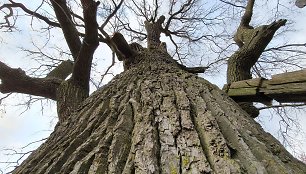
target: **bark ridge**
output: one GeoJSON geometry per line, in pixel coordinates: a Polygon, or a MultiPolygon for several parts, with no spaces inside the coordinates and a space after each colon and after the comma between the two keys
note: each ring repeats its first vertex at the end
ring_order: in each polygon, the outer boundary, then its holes
{"type": "Polygon", "coordinates": [[[183,70],[177,65],[167,53],[159,50],[146,50],[136,56],[133,60],[140,60],[128,70],[117,76],[108,84],[101,89],[95,92],[82,103],[77,111],[73,113],[63,122],[58,124],[48,140],[12,173],[35,173],[39,174],[70,173],[124,173],[128,174],[137,173],[214,173],[218,174],[229,173],[304,173],[306,166],[290,155],[277,140],[267,133],[231,99],[219,89],[205,80],[183,70]]]}

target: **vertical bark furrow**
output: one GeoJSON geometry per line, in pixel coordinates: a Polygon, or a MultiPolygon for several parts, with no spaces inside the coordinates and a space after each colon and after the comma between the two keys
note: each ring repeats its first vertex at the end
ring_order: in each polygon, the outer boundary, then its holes
{"type": "Polygon", "coordinates": [[[194,121],[197,130],[200,138],[202,147],[206,147],[202,150],[204,150],[206,156],[213,169],[216,173],[241,173],[239,163],[231,158],[232,158],[230,150],[227,145],[227,142],[224,137],[219,127],[216,119],[212,113],[207,107],[205,102],[202,97],[197,97],[195,101],[194,110],[195,110],[194,121]]]}
{"type": "MultiPolygon", "coordinates": [[[[238,127],[242,125],[237,125],[233,123],[228,120],[229,117],[237,117],[235,113],[244,112],[234,103],[236,111],[228,112],[229,106],[220,104],[219,100],[221,96],[212,94],[215,87],[211,86],[209,90],[207,89],[201,94],[203,98],[207,105],[207,108],[214,116],[221,130],[223,136],[226,140],[228,145],[233,149],[235,149],[236,153],[235,157],[239,160],[240,166],[242,171],[245,170],[250,173],[266,173],[265,168],[261,162],[257,159],[255,157],[251,150],[248,146],[244,139],[243,139],[238,127]]],[[[207,86],[209,84],[204,84],[207,86]]]]}
{"type": "MultiPolygon", "coordinates": [[[[281,161],[278,156],[274,155],[272,151],[270,151],[269,147],[265,147],[269,144],[264,141],[259,141],[256,136],[265,134],[264,132],[260,132],[261,129],[255,121],[249,118],[243,116],[242,112],[238,112],[235,104],[229,105],[230,99],[223,96],[221,92],[214,90],[212,92],[213,96],[222,96],[217,98],[216,97],[217,102],[220,106],[216,108],[221,108],[228,113],[226,118],[223,116],[217,117],[220,123],[219,124],[222,128],[224,130],[232,130],[232,135],[238,134],[235,132],[238,131],[240,135],[240,139],[238,146],[241,145],[244,145],[246,150],[242,150],[238,149],[238,151],[242,151],[244,153],[248,153],[255,157],[257,165],[254,165],[257,171],[264,171],[268,173],[291,173],[292,169],[284,167],[287,162],[285,161],[281,161]],[[233,128],[229,128],[230,125],[233,128]],[[224,124],[228,122],[228,124],[224,124]]],[[[225,137],[230,138],[231,136],[226,135],[226,131],[224,132],[225,137]]],[[[273,140],[273,144],[278,144],[277,141],[273,140]]],[[[246,159],[252,159],[248,157],[250,156],[246,156],[246,159]]],[[[295,172],[300,173],[298,170],[295,172]]],[[[237,142],[236,140],[231,142],[237,142]]],[[[237,146],[238,145],[233,144],[233,145],[237,146]]],[[[236,155],[239,157],[239,154],[236,155]]],[[[286,158],[289,159],[289,157],[286,158]]]]}
{"type": "Polygon", "coordinates": [[[100,134],[102,138],[101,137],[100,141],[94,150],[95,154],[95,158],[94,158],[89,170],[89,173],[107,173],[108,169],[108,157],[111,143],[113,139],[113,134],[110,132],[106,133],[108,134],[100,134]]]}
{"type": "MultiPolygon", "coordinates": [[[[118,113],[122,110],[119,106],[120,102],[125,95],[124,88],[122,88],[115,93],[110,91],[103,96],[104,100],[100,105],[96,107],[96,110],[90,111],[91,118],[92,122],[97,122],[96,128],[93,134],[97,136],[91,139],[103,139],[104,136],[107,135],[105,140],[99,143],[103,145],[103,146],[98,145],[99,148],[95,148],[94,150],[97,156],[93,159],[89,171],[94,171],[101,170],[107,172],[110,164],[108,162],[110,157],[111,151],[114,151],[114,146],[110,144],[116,139],[116,133],[112,133],[116,124],[118,124],[118,118],[122,118],[122,115],[127,116],[128,119],[131,115],[125,112],[118,113]],[[101,164],[101,159],[105,159],[102,161],[106,163],[101,164]],[[111,96],[109,94],[117,94],[111,96]],[[97,117],[100,118],[97,121],[97,117]]],[[[119,89],[116,85],[113,90],[119,89]]],[[[121,121],[125,123],[126,119],[121,121]]],[[[86,163],[86,161],[84,158],[83,162],[86,163]]],[[[121,106],[125,108],[125,105],[121,106]]],[[[124,142],[123,144],[127,145],[124,142]]],[[[116,129],[120,130],[119,128],[116,129]]],[[[129,97],[124,97],[127,98],[129,97]]],[[[89,114],[84,114],[87,115],[89,114]]]]}
{"type": "Polygon", "coordinates": [[[156,115],[155,119],[158,125],[160,141],[160,162],[162,170],[162,173],[179,173],[180,165],[180,158],[179,153],[180,155],[180,150],[177,146],[177,134],[179,134],[181,130],[181,128],[179,124],[179,115],[175,107],[175,104],[173,91],[168,91],[168,96],[163,97],[162,102],[159,108],[155,111],[155,115],[156,115]]]}
{"type": "Polygon", "coordinates": [[[143,80],[140,85],[140,93],[141,95],[139,103],[139,110],[135,113],[134,117],[135,121],[135,126],[133,132],[133,138],[132,140],[135,151],[131,153],[135,153],[134,160],[135,173],[159,173],[160,169],[158,156],[159,152],[159,142],[158,131],[156,127],[154,115],[154,109],[152,105],[154,101],[151,91],[152,86],[151,81],[143,80]]]}
{"type": "Polygon", "coordinates": [[[301,171],[306,171],[305,165],[293,158],[291,154],[285,150],[285,148],[272,136],[264,131],[259,124],[252,119],[247,117],[244,117],[242,112],[236,112],[237,108],[233,105],[227,105],[232,100],[222,94],[222,92],[216,90],[212,93],[215,95],[220,95],[222,98],[218,98],[218,102],[222,108],[227,108],[227,112],[231,114],[226,118],[234,125],[241,135],[244,140],[248,145],[255,157],[265,165],[266,170],[270,173],[301,173],[301,171]]]}
{"type": "MultiPolygon", "coordinates": [[[[87,112],[83,113],[83,114],[87,116],[91,115],[95,115],[95,119],[89,122],[85,119],[83,119],[87,117],[80,117],[78,124],[80,128],[79,130],[73,131],[75,129],[67,129],[73,132],[69,133],[67,131],[68,138],[68,142],[72,142],[66,148],[65,154],[60,152],[59,157],[59,159],[54,164],[54,166],[58,166],[65,165],[60,169],[65,171],[62,172],[70,171],[70,167],[72,169],[76,162],[77,162],[81,159],[86,156],[87,152],[89,152],[96,146],[97,142],[95,134],[93,133],[97,127],[101,126],[101,124],[105,119],[107,115],[101,116],[103,115],[97,115],[101,112],[90,109],[93,107],[88,107],[87,112]],[[64,164],[63,161],[69,161],[68,163],[64,164]],[[93,140],[89,142],[85,140],[93,140]],[[72,139],[70,138],[75,137],[72,139]]],[[[46,173],[54,173],[58,171],[58,167],[54,168],[51,166],[49,166],[49,171],[48,169],[46,173]]],[[[94,106],[96,106],[96,109],[102,108],[106,108],[102,106],[109,103],[106,99],[106,102],[102,102],[100,105],[101,107],[98,106],[94,104],[94,106]]],[[[111,114],[116,117],[115,113],[111,114]]],[[[104,136],[102,134],[100,138],[104,136]]],[[[109,107],[111,106],[106,106],[109,107]]]]}
{"type": "Polygon", "coordinates": [[[75,165],[75,166],[71,173],[78,173],[82,174],[85,173],[90,173],[91,171],[90,172],[90,168],[92,165],[93,161],[95,157],[95,152],[90,152],[82,161],[78,161],[75,165]]]}
{"type": "Polygon", "coordinates": [[[106,129],[109,127],[112,127],[112,125],[103,124],[104,121],[104,123],[108,123],[107,119],[111,118],[106,116],[112,113],[107,109],[105,108],[109,108],[109,103],[110,103],[108,99],[107,99],[103,102],[99,104],[101,105],[94,104],[94,105],[96,109],[87,109],[91,111],[91,112],[84,115],[94,115],[91,120],[87,121],[82,119],[85,117],[83,117],[79,119],[86,123],[87,127],[84,131],[90,132],[88,137],[82,137],[82,139],[87,140],[79,145],[79,146],[71,156],[68,163],[66,163],[66,166],[64,165],[60,173],[67,173],[73,169],[74,171],[78,171],[79,166],[80,168],[81,166],[83,171],[85,165],[89,169],[93,162],[95,158],[94,159],[94,154],[97,150],[96,149],[97,144],[98,146],[99,139],[102,139],[106,133],[106,129]],[[92,140],[93,141],[88,141],[88,140],[92,140]],[[92,163],[89,163],[90,160],[92,163]]]}
{"type": "MultiPolygon", "coordinates": [[[[174,81],[173,86],[173,90],[175,94],[176,104],[176,110],[178,111],[180,124],[182,130],[177,137],[177,145],[180,150],[180,153],[182,161],[181,168],[183,173],[189,172],[192,173],[211,173],[211,167],[209,164],[202,147],[201,148],[201,143],[194,125],[191,114],[192,114],[191,109],[191,105],[188,94],[185,89],[191,84],[186,84],[186,80],[178,74],[176,75],[180,76],[174,81]]],[[[197,89],[193,91],[193,93],[197,93],[197,89]]]]}
{"type": "MultiPolygon", "coordinates": [[[[68,123],[59,126],[63,128],[61,128],[61,132],[65,132],[67,138],[63,138],[59,139],[55,137],[61,137],[57,135],[61,134],[63,133],[55,133],[55,135],[50,137],[54,137],[53,142],[48,142],[45,147],[50,149],[46,154],[42,154],[40,159],[43,159],[40,161],[51,161],[55,162],[51,165],[49,164],[43,165],[46,167],[37,166],[39,169],[37,173],[53,173],[64,168],[61,167],[70,155],[79,145],[81,146],[84,142],[80,141],[75,142],[73,139],[83,140],[85,141],[97,126],[93,125],[95,124],[99,126],[101,122],[105,119],[108,114],[104,114],[104,116],[97,117],[99,114],[99,109],[104,110],[105,108],[109,108],[109,103],[107,99],[105,103],[100,104],[99,100],[95,102],[101,105],[97,106],[96,104],[90,107],[85,107],[84,112],[81,111],[80,113],[82,116],[78,121],[78,123],[75,122],[74,124],[78,124],[79,126],[77,130],[74,130],[73,121],[71,119],[67,120],[72,122],[68,123]],[[101,118],[98,120],[96,119],[91,122],[88,118],[93,115],[97,118],[101,118]],[[53,146],[49,147],[48,148],[48,144],[53,144],[53,146]],[[85,132],[88,135],[81,135],[85,132]],[[57,167],[51,167],[55,165],[57,167]],[[66,149],[66,151],[63,150],[66,149]]],[[[71,155],[70,162],[65,165],[73,165],[80,157],[79,155],[82,154],[81,150],[77,150],[74,154],[78,154],[78,156],[71,155]],[[76,159],[77,160],[73,160],[73,158],[76,159]]],[[[66,170],[69,167],[65,167],[66,170]]],[[[34,169],[30,171],[35,171],[34,169]]],[[[90,117],[93,118],[95,117],[90,117]]]]}
{"type": "MultiPolygon", "coordinates": [[[[61,137],[63,133],[62,133],[63,130],[64,132],[65,128],[58,126],[60,127],[59,131],[61,130],[61,132],[58,132],[56,132],[54,136],[51,136],[50,142],[45,142],[45,146],[44,146],[40,149],[39,150],[45,151],[45,153],[38,155],[37,159],[41,159],[42,162],[40,163],[44,164],[43,167],[35,165],[31,172],[36,171],[36,173],[40,173],[43,174],[48,172],[45,172],[59,160],[62,153],[66,153],[66,148],[69,147],[72,140],[72,139],[68,137],[70,136],[62,137],[62,139],[55,138],[57,137],[60,137],[61,134],[61,137]],[[48,151],[46,150],[47,148],[48,150],[48,151]],[[52,144],[53,146],[50,145],[52,144]]],[[[61,165],[55,170],[60,170],[61,165]]],[[[66,131],[67,133],[66,135],[69,135],[70,133],[69,134],[66,129],[66,131]]],[[[67,153],[69,154],[69,150],[67,153]]],[[[36,163],[32,163],[32,165],[34,164],[36,163]]],[[[29,164],[31,164],[30,161],[29,164]]]]}
{"type": "Polygon", "coordinates": [[[198,134],[199,139],[201,143],[201,147],[203,147],[203,151],[205,155],[207,165],[209,165],[209,171],[217,173],[240,173],[239,163],[236,161],[231,159],[231,153],[226,141],[222,134],[215,117],[209,109],[207,105],[207,101],[200,96],[204,89],[202,84],[193,82],[197,79],[195,76],[186,77],[185,82],[186,86],[185,90],[188,95],[188,99],[190,102],[191,119],[193,123],[198,134]]]}
{"type": "Polygon", "coordinates": [[[121,112],[118,117],[116,123],[113,128],[114,135],[112,143],[110,146],[110,150],[108,158],[108,173],[122,173],[123,170],[131,147],[131,141],[132,131],[134,126],[133,119],[134,115],[133,108],[131,104],[128,104],[131,97],[133,97],[128,94],[127,90],[126,93],[120,103],[118,110],[122,111],[121,112]]]}
{"type": "MultiPolygon", "coordinates": [[[[98,139],[97,138],[93,138],[89,136],[91,138],[87,141],[79,144],[81,145],[75,149],[75,150],[69,157],[61,168],[62,169],[58,172],[61,173],[68,173],[71,171],[88,170],[94,158],[94,154],[91,153],[98,143],[98,139]],[[80,168],[83,167],[82,169],[80,168]]],[[[48,173],[57,173],[51,170],[50,169],[48,173]]],[[[61,162],[63,161],[58,161],[61,162]]]]}
{"type": "Polygon", "coordinates": [[[85,145],[84,149],[85,147],[86,149],[86,144],[84,144],[84,143],[91,134],[91,131],[87,130],[83,132],[80,135],[73,139],[71,139],[69,138],[71,142],[67,148],[66,146],[66,150],[61,153],[58,158],[53,164],[49,166],[45,173],[57,173],[62,169],[68,168],[71,169],[73,164],[74,165],[77,161],[78,157],[81,158],[85,156],[85,154],[80,150],[83,147],[79,148],[81,145],[85,145]],[[74,156],[77,155],[77,157],[74,156]],[[67,165],[69,166],[64,166],[67,165]]]}
{"type": "MultiPolygon", "coordinates": [[[[115,93],[110,97],[107,108],[108,108],[110,112],[109,113],[106,119],[103,123],[102,121],[100,125],[98,128],[97,132],[100,136],[100,139],[104,137],[104,135],[108,135],[110,137],[99,143],[105,144],[102,148],[101,154],[98,155],[99,158],[94,159],[97,161],[98,167],[101,170],[108,172],[110,167],[109,166],[111,161],[110,160],[114,146],[115,145],[112,146],[113,142],[117,135],[116,135],[114,127],[118,124],[118,118],[122,117],[122,113],[121,110],[123,110],[119,107],[123,97],[125,96],[124,88],[120,89],[119,89],[117,85],[111,87],[113,91],[117,90],[117,93],[115,93]],[[103,160],[100,159],[102,158],[103,160]]],[[[125,146],[125,143],[124,145],[121,146],[125,146]]]]}
{"type": "Polygon", "coordinates": [[[135,125],[137,121],[140,117],[141,111],[142,110],[140,106],[141,104],[141,85],[143,81],[143,78],[142,80],[140,76],[138,80],[136,77],[135,82],[133,79],[132,84],[128,85],[127,90],[128,93],[130,93],[130,97],[131,96],[128,102],[128,103],[131,107],[132,110],[131,111],[133,116],[132,118],[133,128],[132,132],[131,137],[129,137],[131,141],[131,145],[129,154],[125,157],[127,157],[126,160],[125,165],[122,172],[124,174],[135,174],[136,170],[135,165],[135,160],[136,144],[133,138],[131,138],[135,136],[136,130],[134,129],[137,129],[135,125]]]}
{"type": "Polygon", "coordinates": [[[158,163],[157,154],[159,153],[157,131],[150,120],[150,122],[148,122],[148,117],[152,117],[153,116],[152,111],[148,111],[147,113],[142,113],[144,117],[142,120],[140,120],[136,121],[136,122],[133,134],[134,136],[133,142],[135,147],[135,159],[134,163],[135,169],[135,173],[160,173],[157,171],[160,171],[158,163]]]}

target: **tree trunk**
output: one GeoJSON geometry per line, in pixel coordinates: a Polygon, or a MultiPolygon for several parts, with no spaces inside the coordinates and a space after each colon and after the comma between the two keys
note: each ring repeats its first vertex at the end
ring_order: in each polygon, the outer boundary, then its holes
{"type": "Polygon", "coordinates": [[[306,172],[306,166],[290,155],[278,141],[266,132],[231,99],[217,87],[202,79],[181,69],[166,52],[156,49],[151,50],[145,49],[133,59],[134,65],[128,70],[117,76],[108,84],[94,93],[81,104],[76,112],[70,114],[66,120],[56,126],[54,131],[45,143],[32,153],[13,173],[37,174],[72,173],[197,173],[214,173],[218,174],[229,173],[269,173],[273,174],[292,173],[297,174],[306,172]]]}
{"type": "MultiPolygon", "coordinates": [[[[245,26],[239,26],[235,37],[240,34],[240,35],[244,34],[244,37],[248,36],[247,40],[246,40],[245,44],[237,44],[241,46],[239,50],[234,53],[228,60],[227,73],[227,82],[228,84],[239,81],[251,79],[252,78],[251,71],[252,65],[253,67],[265,49],[272,39],[275,33],[280,27],[285,25],[287,20],[283,19],[279,19],[281,20],[275,21],[268,25],[263,25],[258,27],[254,29],[246,29],[245,26]],[[238,29],[242,27],[245,28],[238,29]]],[[[254,106],[252,102],[242,102],[236,101],[239,102],[240,107],[244,109],[251,117],[256,118],[259,114],[259,110],[254,106]]],[[[251,19],[251,14],[246,14],[252,12],[251,8],[253,7],[254,0],[248,1],[247,10],[245,15],[247,19],[242,18],[242,25],[248,25],[251,19]],[[246,24],[243,23],[246,22],[246,24]]],[[[271,98],[269,102],[272,102],[271,98]]]]}

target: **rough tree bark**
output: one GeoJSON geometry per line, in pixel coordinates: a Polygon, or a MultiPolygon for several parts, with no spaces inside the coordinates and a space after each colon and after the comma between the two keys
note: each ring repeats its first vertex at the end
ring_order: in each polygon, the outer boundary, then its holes
{"type": "Polygon", "coordinates": [[[146,49],[133,58],[137,61],[132,68],[115,77],[110,83],[94,93],[81,104],[76,113],[72,115],[64,122],[56,126],[54,131],[45,143],[30,155],[13,173],[122,173],[258,173],[302,173],[306,172],[306,166],[290,155],[277,140],[267,133],[232,100],[215,86],[204,80],[179,68],[168,54],[158,49],[148,50],[146,49]]]}
{"type": "MultiPolygon", "coordinates": [[[[201,78],[191,73],[206,69],[188,68],[177,63],[167,52],[163,44],[159,41],[160,33],[167,29],[162,27],[164,20],[163,16],[156,20],[149,21],[145,23],[148,32],[148,48],[144,48],[135,43],[128,44],[120,33],[115,34],[113,38],[108,40],[126,66],[126,70],[117,76],[109,83],[88,97],[88,81],[92,56],[98,44],[97,25],[95,18],[98,2],[81,0],[84,10],[85,34],[83,43],[79,43],[75,30],[69,20],[65,19],[59,20],[69,47],[75,60],[72,70],[72,77],[67,81],[55,78],[32,79],[19,69],[10,68],[0,62],[1,91],[7,91],[17,79],[10,79],[9,75],[15,75],[25,82],[30,81],[32,85],[37,81],[36,89],[43,89],[45,83],[53,89],[52,93],[42,90],[32,95],[39,95],[55,99],[58,103],[59,121],[50,137],[19,166],[12,173],[37,174],[74,173],[209,173],[221,174],[226,173],[269,173],[273,174],[298,173],[305,173],[306,166],[291,155],[285,149],[274,137],[264,131],[254,120],[220,89],[201,78]],[[6,68],[2,73],[1,68],[6,68]]],[[[52,0],[53,7],[64,11],[64,18],[69,18],[69,14],[65,9],[66,0],[52,0]]],[[[26,93],[30,85],[21,83],[21,88],[9,91],[26,93]]],[[[59,18],[63,17],[59,11],[55,13],[59,18]]]]}
{"type": "MultiPolygon", "coordinates": [[[[126,71],[118,75],[109,83],[82,102],[74,112],[68,113],[66,119],[58,123],[50,137],[21,164],[13,173],[35,173],[39,174],[70,173],[196,173],[215,173],[219,174],[226,173],[304,173],[306,166],[291,155],[284,148],[276,139],[266,132],[231,99],[217,87],[185,70],[163,49],[156,46],[150,48],[134,47],[136,44],[123,44],[127,49],[118,48],[123,54],[127,50],[134,53],[126,55],[122,60],[128,62],[126,71]]],[[[154,38],[155,43],[159,42],[159,38],[154,38]]],[[[123,46],[118,45],[115,38],[114,42],[117,47],[123,46]]]]}

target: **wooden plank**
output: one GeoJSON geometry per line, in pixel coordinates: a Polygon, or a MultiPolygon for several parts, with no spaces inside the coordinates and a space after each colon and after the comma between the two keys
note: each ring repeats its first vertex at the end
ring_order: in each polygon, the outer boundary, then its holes
{"type": "Polygon", "coordinates": [[[266,95],[271,94],[281,94],[288,93],[293,94],[306,93],[306,82],[304,83],[291,83],[285,84],[273,85],[269,85],[265,88],[262,88],[258,90],[266,95]]]}
{"type": "Polygon", "coordinates": [[[235,82],[231,83],[230,88],[231,89],[247,88],[251,88],[258,87],[260,86],[263,80],[266,80],[263,78],[256,78],[252,79],[240,81],[235,82]]]}
{"type": "Polygon", "coordinates": [[[302,83],[293,83],[274,85],[268,85],[267,88],[260,88],[260,90],[259,91],[264,93],[264,95],[268,96],[278,101],[279,102],[306,102],[306,82],[302,83]]]}
{"type": "Polygon", "coordinates": [[[228,95],[231,96],[249,96],[256,95],[257,93],[257,88],[241,88],[237,89],[233,88],[235,89],[230,88],[228,91],[228,95]]]}
{"type": "Polygon", "coordinates": [[[273,75],[271,81],[270,79],[268,83],[271,85],[278,84],[290,83],[295,82],[306,82],[306,69],[304,69],[302,70],[296,71],[273,75]]]}
{"type": "Polygon", "coordinates": [[[268,80],[263,78],[258,78],[247,80],[242,81],[234,82],[230,85],[229,89],[224,89],[228,91],[228,95],[237,101],[244,101],[257,102],[268,101],[272,98],[280,102],[306,102],[306,69],[301,70],[293,72],[279,74],[272,76],[272,80],[268,80]]]}
{"type": "Polygon", "coordinates": [[[278,74],[272,75],[272,78],[282,78],[286,77],[284,78],[290,77],[288,78],[295,76],[305,76],[306,72],[306,69],[304,69],[300,70],[291,72],[287,72],[278,74]]]}

